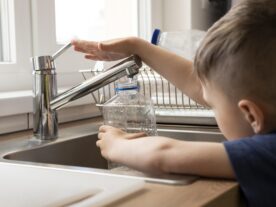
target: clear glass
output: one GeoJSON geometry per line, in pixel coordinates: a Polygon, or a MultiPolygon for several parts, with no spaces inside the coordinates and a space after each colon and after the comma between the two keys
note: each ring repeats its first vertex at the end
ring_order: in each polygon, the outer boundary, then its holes
{"type": "MultiPolygon", "coordinates": [[[[3,50],[2,35],[3,37],[2,32],[3,28],[2,27],[2,16],[0,16],[0,62],[3,61],[3,50]]],[[[2,14],[2,1],[4,0],[0,0],[0,14],[2,14]]]]}
{"type": "Polygon", "coordinates": [[[56,29],[56,34],[57,42],[62,44],[67,42],[73,38],[77,37],[77,38],[97,41],[124,36],[138,36],[138,0],[64,0],[55,0],[56,29]]]}
{"type": "Polygon", "coordinates": [[[11,35],[11,27],[13,27],[10,20],[11,16],[12,2],[8,0],[0,0],[0,62],[10,62],[11,60],[11,35]]]}

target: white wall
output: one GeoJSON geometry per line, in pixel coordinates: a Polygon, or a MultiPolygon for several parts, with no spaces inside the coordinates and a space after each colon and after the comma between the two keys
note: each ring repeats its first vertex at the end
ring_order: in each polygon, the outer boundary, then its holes
{"type": "Polygon", "coordinates": [[[163,0],[163,30],[166,31],[189,29],[191,28],[191,1],[195,1],[193,0],[163,0]]]}
{"type": "MultiPolygon", "coordinates": [[[[162,20],[162,27],[163,31],[169,31],[189,29],[194,29],[207,30],[213,23],[217,19],[214,19],[214,8],[211,7],[209,0],[163,0],[163,6],[162,10],[163,15],[162,20]]],[[[234,0],[234,2],[236,1],[238,0],[234,0]]]]}

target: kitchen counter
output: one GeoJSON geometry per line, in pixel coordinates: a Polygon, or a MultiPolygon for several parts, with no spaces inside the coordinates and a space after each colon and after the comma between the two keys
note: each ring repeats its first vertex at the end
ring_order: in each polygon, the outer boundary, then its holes
{"type": "MultiPolygon", "coordinates": [[[[239,191],[239,188],[237,182],[227,180],[217,179],[213,179],[201,178],[190,185],[171,185],[150,183],[146,183],[143,189],[129,196],[112,203],[108,206],[116,207],[133,206],[131,207],[150,206],[160,206],[164,207],[179,206],[213,206],[211,207],[220,206],[241,206],[239,191]]],[[[0,136],[0,145],[8,140],[14,139],[18,139],[18,137],[26,136],[30,136],[33,132],[29,130],[30,131],[26,131],[3,135],[0,136]]],[[[60,125],[60,129],[65,129],[84,124],[90,124],[100,123],[102,119],[96,118],[94,119],[84,120],[60,125]]]]}
{"type": "Polygon", "coordinates": [[[130,207],[150,206],[171,207],[183,206],[192,207],[196,206],[217,207],[228,207],[241,206],[240,202],[238,186],[236,182],[228,181],[224,180],[208,179],[203,178],[189,185],[179,186],[167,185],[155,184],[147,183],[142,191],[140,191],[130,196],[117,201],[107,206],[110,207],[130,207]]]}

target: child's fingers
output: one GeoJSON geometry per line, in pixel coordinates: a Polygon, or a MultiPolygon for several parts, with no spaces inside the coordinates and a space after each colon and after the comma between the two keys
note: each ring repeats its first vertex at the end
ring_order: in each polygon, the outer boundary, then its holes
{"type": "Polygon", "coordinates": [[[98,57],[96,55],[90,54],[86,54],[85,57],[87,59],[96,59],[98,57]]]}
{"type": "Polygon", "coordinates": [[[111,129],[116,129],[114,127],[107,125],[103,125],[99,127],[99,132],[105,132],[111,129]]]}
{"type": "Polygon", "coordinates": [[[105,125],[103,125],[99,127],[99,133],[102,132],[106,132],[106,128],[105,125]]]}
{"type": "Polygon", "coordinates": [[[127,134],[126,138],[129,139],[133,139],[147,136],[148,135],[144,132],[139,132],[137,133],[131,133],[127,134]]]}
{"type": "Polygon", "coordinates": [[[113,52],[117,50],[119,49],[115,47],[117,45],[112,42],[99,42],[98,45],[98,49],[102,51],[113,52]]]}
{"type": "Polygon", "coordinates": [[[93,54],[86,54],[85,57],[87,59],[99,61],[112,61],[121,59],[125,57],[124,55],[112,53],[113,54],[103,54],[105,53],[98,54],[98,51],[96,54],[96,52],[93,54]]]}
{"type": "Polygon", "coordinates": [[[104,59],[96,55],[90,54],[89,54],[85,55],[86,60],[87,59],[94,60],[98,61],[96,60],[100,61],[104,60],[104,59]]]}
{"type": "Polygon", "coordinates": [[[74,47],[74,50],[85,53],[94,53],[92,52],[97,51],[99,50],[98,46],[98,42],[91,41],[79,40],[72,40],[71,42],[74,47]]]}
{"type": "Polygon", "coordinates": [[[100,148],[101,146],[102,140],[98,140],[97,142],[96,140],[96,146],[100,148]]]}
{"type": "Polygon", "coordinates": [[[103,134],[103,132],[99,132],[98,135],[98,139],[102,139],[103,137],[104,132],[103,134]]]}

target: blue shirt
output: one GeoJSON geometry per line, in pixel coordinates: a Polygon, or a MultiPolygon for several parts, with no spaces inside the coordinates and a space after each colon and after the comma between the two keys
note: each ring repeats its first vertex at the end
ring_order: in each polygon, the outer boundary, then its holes
{"type": "Polygon", "coordinates": [[[252,137],[243,138],[239,140],[223,142],[227,152],[238,182],[247,202],[248,206],[253,207],[263,207],[276,206],[276,132],[264,135],[256,135],[252,137]]]}

